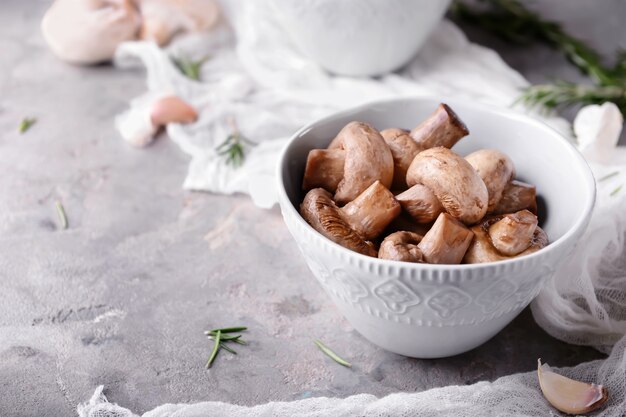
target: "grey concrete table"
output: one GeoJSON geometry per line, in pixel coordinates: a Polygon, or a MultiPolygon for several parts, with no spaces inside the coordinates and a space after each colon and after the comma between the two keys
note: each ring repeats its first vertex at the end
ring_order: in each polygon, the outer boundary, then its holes
{"type": "MultiPolygon", "coordinates": [[[[570,365],[602,356],[594,350],[560,343],[540,330],[527,310],[489,343],[464,355],[442,360],[413,360],[379,350],[354,332],[314,281],[276,211],[257,210],[248,199],[181,191],[188,159],[165,137],[145,151],[126,147],[114,130],[111,118],[144,88],[142,72],[115,71],[110,67],[76,68],[59,62],[46,50],[37,26],[48,1],[2,0],[0,12],[0,416],[72,416],[77,403],[88,398],[96,385],[103,384],[110,399],[141,413],[161,403],[218,400],[250,405],[275,400],[290,400],[314,396],[344,396],[363,392],[381,395],[398,391],[417,391],[450,384],[468,384],[534,368],[538,356],[555,365],[570,365]],[[235,357],[224,353],[209,372],[203,368],[210,346],[201,331],[212,326],[248,324],[250,344],[235,357]],[[356,365],[350,371],[326,359],[310,341],[319,336],[356,365]],[[69,229],[59,230],[54,201],[62,200],[69,219],[69,229]],[[15,132],[21,118],[33,115],[40,120],[25,136],[15,132]]],[[[546,15],[564,20],[569,28],[607,53],[623,43],[626,32],[619,19],[626,15],[623,1],[545,0],[538,5],[546,15]]],[[[544,47],[513,48],[472,29],[471,37],[498,49],[512,65],[536,82],[550,76],[578,77],[577,72],[544,47]]]]}

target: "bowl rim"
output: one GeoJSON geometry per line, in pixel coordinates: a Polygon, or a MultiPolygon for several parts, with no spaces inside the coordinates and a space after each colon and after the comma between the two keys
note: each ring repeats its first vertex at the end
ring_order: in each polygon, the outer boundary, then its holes
{"type": "Polygon", "coordinates": [[[511,265],[544,257],[558,249],[580,232],[584,231],[589,222],[596,199],[596,182],[588,163],[578,149],[560,133],[542,121],[513,110],[490,104],[473,102],[469,100],[443,96],[421,95],[371,101],[360,105],[336,112],[307,124],[293,133],[283,148],[277,165],[278,199],[282,211],[289,211],[302,226],[322,240],[325,244],[329,245],[347,256],[352,256],[361,261],[368,262],[373,265],[402,267],[414,270],[446,271],[453,270],[474,270],[497,266],[511,265]],[[463,106],[470,106],[482,112],[487,112],[533,125],[564,144],[577,164],[577,168],[582,170],[585,180],[584,184],[588,197],[584,207],[574,222],[573,226],[555,241],[538,251],[525,256],[490,262],[471,264],[434,264],[405,262],[371,257],[348,249],[324,236],[316,230],[305,220],[291,203],[286,191],[283,179],[283,170],[285,166],[287,152],[296,140],[319,124],[362,111],[374,106],[383,106],[398,102],[415,102],[417,101],[432,101],[436,103],[449,103],[453,109],[456,104],[463,106]]]}

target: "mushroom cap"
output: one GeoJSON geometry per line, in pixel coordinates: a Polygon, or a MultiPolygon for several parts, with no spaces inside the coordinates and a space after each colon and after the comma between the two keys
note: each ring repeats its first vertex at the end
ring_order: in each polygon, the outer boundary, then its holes
{"type": "Polygon", "coordinates": [[[506,155],[498,150],[490,149],[481,149],[466,156],[466,159],[478,173],[484,182],[487,188],[489,196],[488,207],[488,212],[493,211],[501,199],[504,190],[507,185],[515,176],[515,169],[513,161],[506,155]]]}
{"type": "Polygon", "coordinates": [[[473,167],[463,158],[448,148],[436,147],[420,152],[411,163],[407,175],[407,184],[411,187],[416,184],[422,184],[429,188],[436,195],[444,209],[452,216],[466,224],[473,224],[481,220],[487,212],[488,200],[488,192],[485,184],[473,167]]]}
{"type": "Polygon", "coordinates": [[[338,185],[334,198],[337,204],[343,205],[353,200],[374,182],[378,179],[387,189],[392,185],[394,165],[391,151],[378,131],[368,124],[361,122],[349,122],[339,133],[329,146],[329,149],[343,148],[346,152],[344,170],[344,176],[338,185]]]}
{"type": "Polygon", "coordinates": [[[488,230],[490,226],[504,217],[500,215],[490,218],[470,228],[474,233],[474,237],[463,259],[463,263],[477,263],[492,262],[524,256],[535,252],[547,246],[549,242],[547,235],[538,225],[533,234],[530,245],[527,249],[514,256],[508,256],[501,253],[493,246],[492,240],[488,230]]]}
{"type": "Polygon", "coordinates": [[[381,259],[393,260],[406,262],[423,263],[423,255],[418,245],[422,239],[422,236],[416,233],[405,231],[401,231],[390,234],[386,237],[381,244],[379,249],[378,256],[381,259]]]}
{"type": "Polygon", "coordinates": [[[125,41],[135,39],[139,30],[141,19],[131,0],[108,1],[104,0],[56,0],[47,11],[42,20],[41,26],[43,37],[54,54],[62,60],[77,64],[94,64],[112,59],[119,44],[125,41]]]}
{"type": "Polygon", "coordinates": [[[493,245],[501,254],[509,256],[514,256],[526,250],[531,244],[538,221],[537,217],[528,210],[521,210],[514,213],[504,215],[502,219],[490,225],[488,231],[493,245]]]}
{"type": "Polygon", "coordinates": [[[407,130],[396,128],[390,128],[379,132],[387,144],[391,152],[394,163],[394,169],[392,189],[406,189],[406,173],[412,161],[417,154],[424,149],[412,138],[407,130]]]}
{"type": "Polygon", "coordinates": [[[317,188],[309,191],[306,195],[300,207],[301,216],[317,231],[327,238],[347,248],[368,256],[377,257],[377,252],[372,243],[365,240],[353,230],[350,227],[341,215],[339,209],[334,202],[330,193],[322,188],[317,188]]]}
{"type": "Polygon", "coordinates": [[[503,214],[516,212],[520,210],[526,209],[535,214],[537,213],[536,186],[515,180],[511,180],[505,187],[500,200],[490,213],[495,214],[503,214]]]}

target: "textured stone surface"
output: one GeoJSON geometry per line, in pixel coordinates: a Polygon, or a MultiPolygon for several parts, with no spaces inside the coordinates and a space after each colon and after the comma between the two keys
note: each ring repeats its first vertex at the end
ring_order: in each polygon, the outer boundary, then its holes
{"type": "MultiPolygon", "coordinates": [[[[451,384],[466,384],[534,368],[539,355],[553,365],[572,365],[601,355],[591,349],[566,345],[546,335],[533,321],[528,310],[491,341],[472,352],[449,359],[414,360],[381,351],[355,333],[322,292],[299,255],[277,211],[258,210],[245,198],[183,192],[180,187],[188,164],[185,156],[164,137],[146,150],[130,149],[113,130],[112,117],[143,89],[142,72],[116,71],[109,67],[79,68],[60,63],[46,50],[37,26],[48,1],[3,0],[0,6],[0,315],[0,416],[72,416],[77,403],[89,397],[96,385],[105,384],[109,398],[140,413],[164,402],[216,400],[250,404],[323,395],[342,396],[363,392],[380,395],[401,390],[413,391],[451,384]],[[239,355],[221,354],[211,372],[203,368],[210,347],[201,332],[210,326],[248,324],[250,345],[239,349],[239,355]],[[310,340],[319,337],[354,364],[351,370],[336,365],[318,351],[310,340]],[[60,231],[53,202],[62,200],[71,226],[60,231]],[[15,132],[21,118],[35,115],[40,121],[22,136],[15,132]]],[[[621,1],[547,0],[536,2],[547,15],[564,20],[570,29],[607,53],[624,44],[626,32],[620,20],[626,13],[621,1]]],[[[470,36],[501,51],[507,61],[535,82],[558,76],[574,79],[579,75],[545,47],[514,48],[473,29],[470,36]]]]}

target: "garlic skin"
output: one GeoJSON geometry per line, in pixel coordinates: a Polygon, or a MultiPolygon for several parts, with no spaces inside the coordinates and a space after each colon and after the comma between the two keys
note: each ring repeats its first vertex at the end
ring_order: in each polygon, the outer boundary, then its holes
{"type": "Polygon", "coordinates": [[[198,32],[207,30],[216,25],[220,15],[219,6],[215,0],[138,0],[138,4],[143,20],[139,36],[142,40],[151,40],[162,46],[166,44],[179,32],[198,32]]]}
{"type": "Polygon", "coordinates": [[[608,391],[601,385],[593,384],[589,384],[574,380],[555,373],[551,369],[548,364],[541,364],[541,360],[538,358],[538,378],[541,390],[547,401],[554,407],[560,411],[570,414],[583,414],[591,412],[605,403],[608,399],[608,391]]]}
{"type": "Polygon", "coordinates": [[[62,60],[76,64],[94,64],[105,61],[111,60],[118,45],[125,41],[135,39],[140,28],[141,20],[139,14],[131,0],[56,0],[47,11],[42,19],[41,28],[44,39],[54,54],[62,60]]]}

